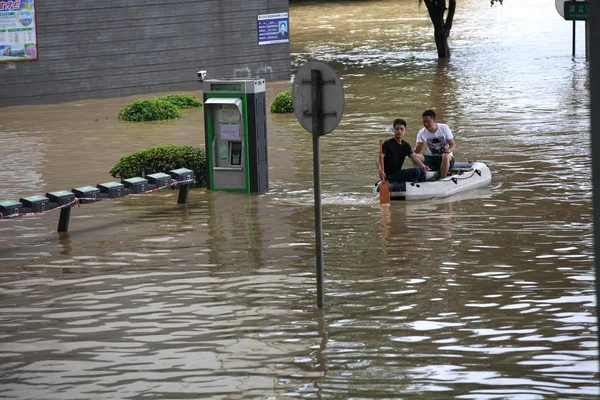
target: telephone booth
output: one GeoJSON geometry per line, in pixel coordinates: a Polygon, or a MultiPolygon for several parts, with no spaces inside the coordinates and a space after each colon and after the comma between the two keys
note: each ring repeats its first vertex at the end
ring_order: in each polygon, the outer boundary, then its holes
{"type": "Polygon", "coordinates": [[[205,141],[208,172],[208,190],[222,190],[242,192],[259,192],[268,190],[268,179],[265,83],[265,79],[245,80],[236,80],[223,79],[219,80],[204,80],[203,89],[205,132],[205,141]]]}

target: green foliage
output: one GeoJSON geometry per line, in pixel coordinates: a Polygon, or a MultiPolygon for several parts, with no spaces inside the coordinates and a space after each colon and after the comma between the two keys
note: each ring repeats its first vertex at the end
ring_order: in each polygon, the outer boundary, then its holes
{"type": "Polygon", "coordinates": [[[282,92],[275,96],[274,100],[271,104],[270,111],[272,113],[290,113],[294,112],[292,101],[292,90],[287,90],[282,92]]]}
{"type": "Polygon", "coordinates": [[[162,120],[178,118],[181,116],[180,108],[188,108],[199,107],[203,104],[199,99],[188,94],[173,94],[160,98],[155,98],[147,100],[137,100],[120,110],[117,117],[126,121],[133,121],[138,122],[145,121],[162,120]]]}
{"type": "Polygon", "coordinates": [[[207,186],[207,170],[206,157],[204,149],[181,145],[169,145],[167,146],[159,146],[137,151],[133,153],[123,157],[113,166],[109,172],[111,176],[125,179],[135,177],[143,177],[147,175],[159,172],[166,172],[173,169],[184,168],[190,169],[194,171],[196,175],[196,186],[207,186]]]}
{"type": "Polygon", "coordinates": [[[171,94],[161,98],[174,104],[180,108],[191,108],[198,107],[202,106],[202,102],[197,98],[191,95],[187,94],[171,94]]]}
{"type": "Polygon", "coordinates": [[[164,120],[169,119],[179,118],[181,115],[179,108],[173,103],[160,98],[153,98],[155,99],[142,100],[138,100],[125,106],[118,114],[118,118],[127,121],[134,121],[138,122],[143,121],[164,120]]]}

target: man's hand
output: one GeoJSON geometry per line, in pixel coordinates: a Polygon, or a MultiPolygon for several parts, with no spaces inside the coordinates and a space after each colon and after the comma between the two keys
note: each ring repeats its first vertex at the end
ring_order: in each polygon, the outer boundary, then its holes
{"type": "Polygon", "coordinates": [[[379,176],[382,181],[385,181],[386,179],[386,175],[384,171],[382,170],[379,171],[379,176]]]}

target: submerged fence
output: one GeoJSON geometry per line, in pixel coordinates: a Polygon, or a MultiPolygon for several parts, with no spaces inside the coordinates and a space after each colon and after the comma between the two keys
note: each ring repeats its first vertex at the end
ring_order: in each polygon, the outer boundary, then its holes
{"type": "Polygon", "coordinates": [[[75,205],[89,204],[104,200],[118,198],[133,194],[143,194],[150,193],[167,188],[179,186],[178,204],[186,204],[190,187],[195,181],[195,172],[185,168],[181,168],[162,173],[156,173],[141,177],[135,177],[121,180],[121,182],[107,182],[93,186],[86,186],[75,188],[70,191],[64,190],[49,192],[44,196],[38,195],[21,198],[17,201],[10,200],[0,201],[0,219],[7,219],[44,213],[56,209],[61,209],[57,232],[68,232],[71,209],[75,205]]]}

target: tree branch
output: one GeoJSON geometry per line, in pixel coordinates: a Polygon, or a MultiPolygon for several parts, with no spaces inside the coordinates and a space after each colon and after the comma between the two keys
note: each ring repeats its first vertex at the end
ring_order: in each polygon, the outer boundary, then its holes
{"type": "Polygon", "coordinates": [[[440,22],[440,18],[441,19],[441,23],[443,26],[443,12],[440,16],[439,9],[439,0],[423,0],[428,10],[429,15],[434,27],[437,27],[440,22]]]}
{"type": "Polygon", "coordinates": [[[445,23],[445,33],[446,37],[449,37],[453,22],[453,18],[455,13],[456,4],[456,0],[449,0],[449,5],[448,12],[445,23]]]}

